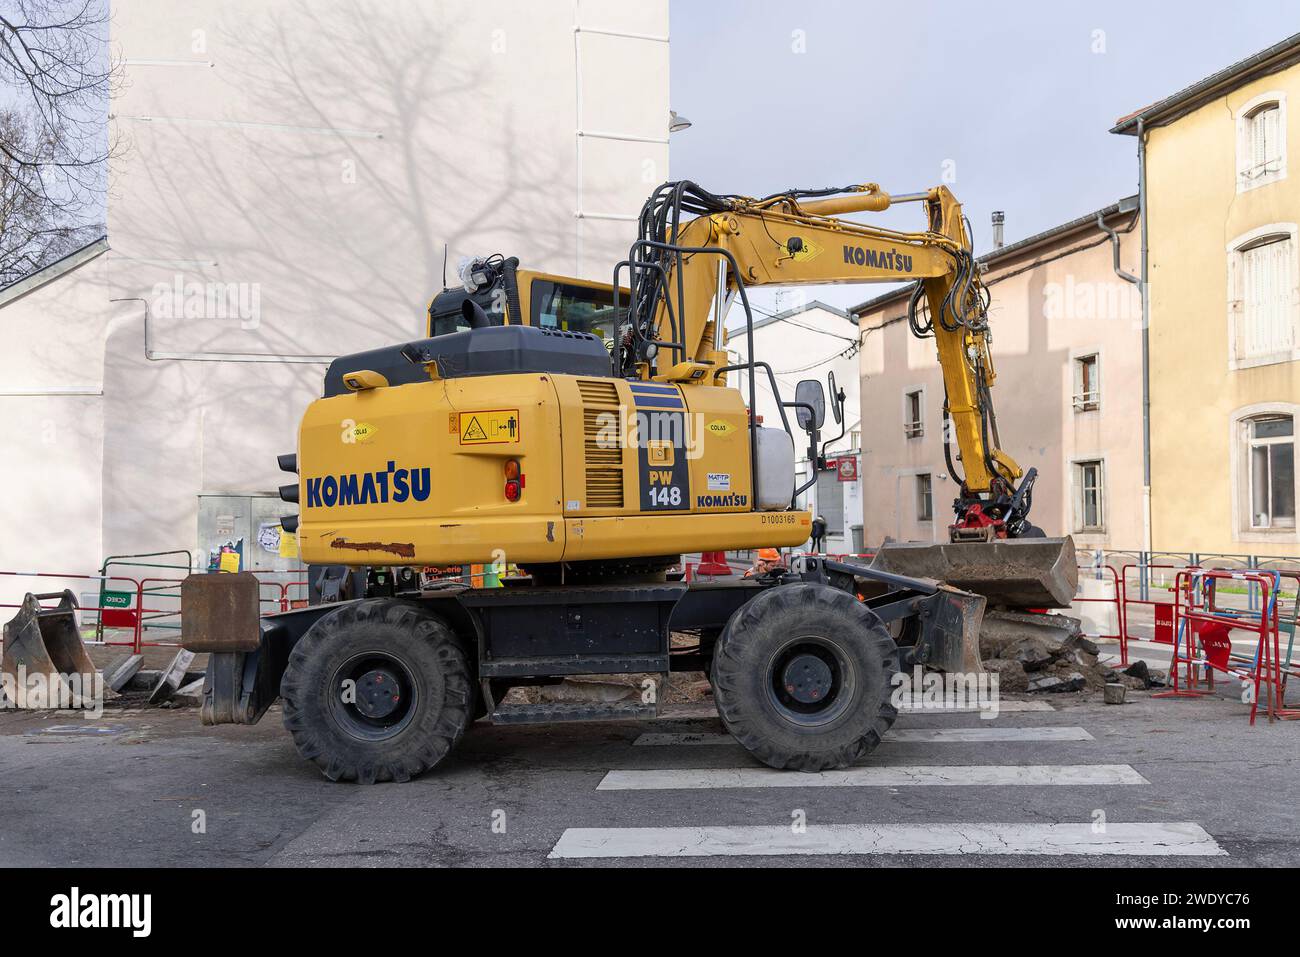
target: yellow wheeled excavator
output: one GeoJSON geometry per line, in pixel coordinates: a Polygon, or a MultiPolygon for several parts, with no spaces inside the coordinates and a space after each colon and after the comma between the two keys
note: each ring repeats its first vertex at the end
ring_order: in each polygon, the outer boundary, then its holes
{"type": "Polygon", "coordinates": [[[299,479],[280,493],[301,509],[283,522],[319,576],[310,607],[259,619],[252,576],[193,576],[186,584],[185,647],[211,653],[202,716],[206,723],[253,723],[278,696],[299,751],[335,780],[405,780],[437,764],[478,715],[502,723],[643,718],[656,711],[654,687],[632,704],[518,704],[503,700],[508,689],[583,674],[708,672],[723,723],[752,754],[772,767],[815,770],[845,766],[874,747],[897,715],[889,697],[895,674],[918,665],[965,673],[980,670],[977,637],[985,601],[1061,607],[1074,597],[1075,571],[1071,541],[1046,539],[1028,520],[1033,482],[1000,447],[989,393],[995,374],[988,346],[987,300],[959,205],[946,187],[892,198],[873,184],[822,190],[790,190],[762,198],[712,194],[686,181],[656,189],[642,209],[638,237],[607,287],[523,271],[502,256],[471,264],[458,306],[435,298],[426,339],[341,358],[327,370],[323,394],[303,415],[297,451],[280,459],[299,479]],[[914,333],[935,339],[962,470],[951,546],[889,549],[871,566],[808,557],[773,573],[739,581],[682,584],[664,574],[684,552],[801,545],[811,529],[795,478],[796,443],[817,462],[827,401],[820,382],[809,379],[787,398],[753,346],[751,286],[916,280],[909,318],[914,333]],[[390,575],[359,586],[348,570],[480,563],[516,564],[528,574],[498,589],[390,575]],[[924,210],[925,229],[903,233],[842,218],[906,202],[924,210]],[[747,360],[729,360],[723,322],[734,304],[744,313],[747,360]],[[752,412],[759,375],[777,397],[781,426],[762,424],[752,412]],[[727,382],[745,372],[747,395],[727,382]]]}

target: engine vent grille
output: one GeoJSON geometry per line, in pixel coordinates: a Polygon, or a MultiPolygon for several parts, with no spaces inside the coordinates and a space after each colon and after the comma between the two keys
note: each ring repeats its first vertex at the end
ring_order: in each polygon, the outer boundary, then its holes
{"type": "Polygon", "coordinates": [[[578,388],[583,401],[586,508],[622,508],[624,504],[623,487],[623,452],[619,419],[618,387],[612,382],[578,380],[578,388]]]}
{"type": "Polygon", "coordinates": [[[619,407],[618,393],[616,384],[611,381],[578,380],[578,388],[582,399],[585,405],[601,405],[615,408],[619,407]]]}

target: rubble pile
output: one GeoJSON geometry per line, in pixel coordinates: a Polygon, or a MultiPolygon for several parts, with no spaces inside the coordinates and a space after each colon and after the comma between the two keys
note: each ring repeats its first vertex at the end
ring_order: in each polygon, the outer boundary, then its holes
{"type": "Polygon", "coordinates": [[[1161,672],[1148,671],[1143,661],[1123,672],[1117,672],[1099,661],[1099,647],[1083,633],[1079,619],[1067,616],[1017,612],[998,609],[986,613],[980,636],[980,653],[986,671],[999,674],[999,690],[1004,693],[1098,691],[1108,682],[1119,682],[1131,689],[1142,689],[1164,684],[1161,672]]]}

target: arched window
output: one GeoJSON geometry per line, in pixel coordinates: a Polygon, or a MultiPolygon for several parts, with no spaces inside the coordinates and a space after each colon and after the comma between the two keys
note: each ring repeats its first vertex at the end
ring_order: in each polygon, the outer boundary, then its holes
{"type": "Polygon", "coordinates": [[[1280,169],[1281,150],[1280,107],[1274,102],[1257,110],[1249,117],[1250,165],[1249,170],[1252,176],[1257,177],[1280,169]]]}
{"type": "Polygon", "coordinates": [[[1279,92],[1269,92],[1256,97],[1243,106],[1237,113],[1237,153],[1238,191],[1246,191],[1286,177],[1287,160],[1286,137],[1286,96],[1279,92]]]}

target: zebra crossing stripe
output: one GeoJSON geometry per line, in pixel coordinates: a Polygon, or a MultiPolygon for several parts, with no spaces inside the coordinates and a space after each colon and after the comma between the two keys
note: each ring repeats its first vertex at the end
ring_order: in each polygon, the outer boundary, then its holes
{"type": "MultiPolygon", "coordinates": [[[[998,714],[991,714],[991,708],[981,708],[977,706],[961,707],[942,705],[929,705],[918,708],[907,705],[899,709],[899,714],[918,715],[949,714],[990,714],[992,719],[1004,713],[1029,712],[1053,712],[1057,710],[1049,701],[1008,699],[997,701],[998,714]]],[[[661,705],[661,709],[654,720],[682,720],[715,718],[717,714],[715,703],[711,699],[704,701],[661,705]]]]}
{"type": "Polygon", "coordinates": [[[1055,786],[1144,785],[1150,783],[1129,765],[990,765],[932,766],[919,765],[859,767],[810,773],[794,772],[765,768],[610,770],[597,786],[597,790],[686,790],[740,788],[956,786],[1055,786]]]}
{"type": "MultiPolygon", "coordinates": [[[[980,743],[1003,742],[1053,742],[1094,740],[1092,735],[1082,727],[1049,727],[1027,728],[1005,727],[978,727],[974,728],[909,729],[891,729],[882,740],[882,746],[894,743],[980,743]]],[[[634,746],[703,745],[707,746],[734,745],[738,742],[729,734],[724,732],[673,733],[646,732],[633,741],[634,746]]]]}
{"type": "Polygon", "coordinates": [[[550,859],[661,857],[912,854],[919,855],[1014,855],[1059,856],[1076,855],[1168,856],[1227,856],[1227,852],[1198,824],[1191,822],[1161,823],[1110,823],[1100,833],[1089,823],[1043,824],[1032,823],[874,824],[810,825],[797,834],[790,825],[762,826],[567,828],[549,854],[550,859]]]}
{"type": "MultiPolygon", "coordinates": [[[[942,704],[934,704],[917,707],[906,704],[898,708],[899,714],[919,715],[941,713],[965,714],[970,713],[982,713],[992,709],[975,706],[966,706],[960,707],[942,704]]],[[[1055,711],[1054,705],[1045,701],[1006,700],[997,702],[998,713],[1055,711]]]]}

